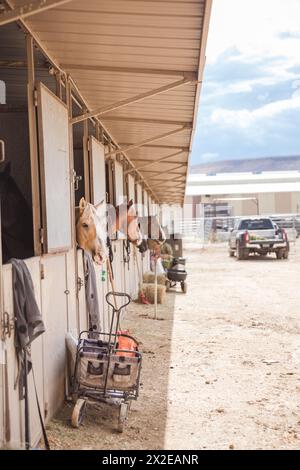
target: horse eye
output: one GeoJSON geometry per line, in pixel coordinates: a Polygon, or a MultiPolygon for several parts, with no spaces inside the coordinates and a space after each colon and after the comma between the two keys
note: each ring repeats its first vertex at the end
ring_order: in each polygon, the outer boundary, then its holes
{"type": "Polygon", "coordinates": [[[88,228],[88,224],[84,223],[81,225],[85,228],[88,228]]]}

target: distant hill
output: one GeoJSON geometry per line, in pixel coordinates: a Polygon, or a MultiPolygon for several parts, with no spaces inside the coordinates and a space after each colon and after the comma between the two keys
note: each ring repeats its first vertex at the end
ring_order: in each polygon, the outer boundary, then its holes
{"type": "Polygon", "coordinates": [[[279,171],[300,170],[300,156],[289,156],[287,157],[269,157],[254,159],[243,159],[220,161],[191,166],[190,171],[191,174],[203,173],[204,174],[226,173],[237,172],[251,172],[274,171],[279,171]]]}

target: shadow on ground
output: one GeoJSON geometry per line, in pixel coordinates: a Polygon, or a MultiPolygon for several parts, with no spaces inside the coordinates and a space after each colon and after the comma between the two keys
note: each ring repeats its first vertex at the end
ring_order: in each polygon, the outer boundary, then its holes
{"type": "Polygon", "coordinates": [[[67,402],[54,420],[47,425],[52,449],[164,449],[164,443],[168,404],[168,384],[170,367],[170,356],[175,302],[176,296],[183,296],[179,286],[176,293],[174,288],[168,293],[165,305],[158,305],[158,318],[154,319],[154,306],[132,302],[122,322],[122,328],[129,328],[131,334],[138,339],[143,356],[140,393],[138,400],[132,403],[126,428],[123,434],[117,433],[116,428],[118,417],[118,407],[99,403],[88,405],[83,425],[78,429],[72,429],[70,422],[73,404],[67,402]]]}

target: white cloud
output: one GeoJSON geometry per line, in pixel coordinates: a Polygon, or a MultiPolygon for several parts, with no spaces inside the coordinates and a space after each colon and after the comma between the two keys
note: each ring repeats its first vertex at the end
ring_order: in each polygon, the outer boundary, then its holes
{"type": "Polygon", "coordinates": [[[208,62],[215,62],[222,53],[233,48],[237,50],[240,55],[239,60],[250,62],[258,58],[284,56],[289,66],[298,65],[300,61],[299,51],[300,47],[299,25],[300,11],[300,0],[214,0],[207,50],[207,56],[208,62]]]}
{"type": "Polygon", "coordinates": [[[294,73],[288,72],[282,69],[273,73],[273,71],[265,69],[266,74],[260,77],[252,79],[244,80],[239,80],[234,82],[230,84],[220,85],[220,82],[210,82],[210,85],[216,87],[212,92],[203,94],[202,98],[202,102],[207,102],[212,99],[214,100],[218,97],[225,96],[229,94],[236,94],[246,92],[252,92],[256,86],[271,86],[280,84],[290,80],[290,81],[294,80],[297,81],[299,75],[294,73]],[[268,72],[271,75],[267,75],[268,72]]]}
{"type": "Polygon", "coordinates": [[[267,104],[259,108],[252,110],[243,109],[239,110],[233,110],[221,108],[214,110],[211,115],[211,123],[225,127],[238,127],[244,129],[248,128],[257,123],[260,122],[264,123],[286,111],[300,109],[300,96],[296,91],[291,98],[277,101],[267,104]]]}

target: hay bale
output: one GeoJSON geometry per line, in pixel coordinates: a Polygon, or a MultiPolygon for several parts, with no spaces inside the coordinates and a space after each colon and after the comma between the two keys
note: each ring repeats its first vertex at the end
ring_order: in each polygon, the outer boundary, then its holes
{"type": "MultiPolygon", "coordinates": [[[[140,295],[143,294],[148,301],[152,304],[154,304],[155,296],[155,285],[150,283],[143,283],[140,290],[139,297],[140,299],[140,295]]],[[[157,285],[157,303],[160,304],[164,303],[166,296],[166,286],[164,285],[157,285]]]]}
{"type": "MultiPolygon", "coordinates": [[[[143,282],[147,284],[151,284],[155,282],[155,273],[151,271],[144,273],[143,278],[143,282]]],[[[163,285],[163,287],[166,283],[166,276],[163,274],[158,274],[157,277],[157,284],[159,285],[163,285]]]]}

